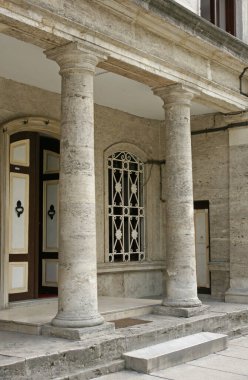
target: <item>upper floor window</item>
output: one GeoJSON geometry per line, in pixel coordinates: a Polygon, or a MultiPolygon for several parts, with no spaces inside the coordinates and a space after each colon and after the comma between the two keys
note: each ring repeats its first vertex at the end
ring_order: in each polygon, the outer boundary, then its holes
{"type": "Polygon", "coordinates": [[[108,157],[108,223],[109,257],[110,262],[142,261],[145,257],[144,244],[144,163],[138,159],[135,155],[125,151],[119,151],[108,157]]]}
{"type": "Polygon", "coordinates": [[[201,16],[214,24],[224,30],[233,35],[236,35],[235,26],[235,0],[201,0],[201,16]]]}

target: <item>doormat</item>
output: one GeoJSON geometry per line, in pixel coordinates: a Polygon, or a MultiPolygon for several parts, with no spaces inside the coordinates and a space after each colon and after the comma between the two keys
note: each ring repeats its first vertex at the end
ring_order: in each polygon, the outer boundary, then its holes
{"type": "Polygon", "coordinates": [[[152,321],[143,320],[139,319],[129,318],[118,319],[120,320],[109,321],[115,323],[115,328],[117,329],[122,328],[129,327],[142,324],[151,323],[152,321]]]}

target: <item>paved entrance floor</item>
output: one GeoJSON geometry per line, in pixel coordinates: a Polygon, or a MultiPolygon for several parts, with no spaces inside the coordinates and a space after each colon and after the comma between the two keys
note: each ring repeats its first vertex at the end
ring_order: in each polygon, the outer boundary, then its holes
{"type": "MultiPolygon", "coordinates": [[[[56,315],[58,307],[58,298],[48,298],[46,299],[41,299],[10,303],[10,307],[8,309],[0,310],[0,330],[18,332],[39,335],[41,327],[45,324],[49,323],[56,315]]],[[[154,306],[161,304],[161,299],[142,299],[101,296],[103,297],[98,297],[98,304],[100,313],[104,316],[105,320],[108,321],[129,317],[134,317],[145,314],[151,313],[154,306]]]]}
{"type": "MultiPolygon", "coordinates": [[[[113,332],[102,335],[85,336],[81,341],[72,341],[64,339],[39,335],[35,331],[24,334],[21,328],[35,327],[32,325],[41,325],[54,315],[56,308],[56,300],[50,310],[49,303],[24,305],[9,309],[1,312],[0,321],[0,379],[8,380],[17,379],[16,374],[22,370],[23,375],[22,380],[69,379],[73,371],[90,370],[84,377],[72,377],[84,379],[94,378],[97,374],[105,374],[111,372],[116,372],[108,379],[115,380],[127,380],[134,379],[154,380],[160,378],[185,380],[189,379],[194,380],[193,374],[186,377],[188,371],[201,371],[202,366],[210,371],[210,377],[196,376],[197,380],[248,379],[248,338],[241,338],[230,342],[230,348],[224,353],[219,353],[193,363],[188,363],[183,369],[183,376],[173,377],[172,372],[161,373],[148,376],[133,373],[127,378],[128,373],[119,373],[124,367],[123,353],[142,347],[203,331],[228,333],[231,337],[237,334],[248,334],[248,305],[234,304],[209,300],[204,300],[204,304],[208,304],[209,308],[206,313],[189,318],[182,318],[150,314],[148,310],[144,315],[144,308],[152,307],[151,300],[123,299],[104,298],[106,312],[111,311],[113,319],[124,318],[130,310],[134,311],[139,318],[150,323],[136,325],[118,329],[113,332]],[[100,364],[108,368],[98,370],[100,364]],[[226,377],[220,377],[223,371],[226,377]],[[92,373],[92,366],[97,366],[92,373]],[[213,371],[217,371],[218,378],[213,371]],[[114,367],[109,368],[112,362],[114,367]],[[143,301],[149,303],[144,305],[143,301]],[[5,331],[9,329],[13,332],[5,331]],[[18,329],[13,331],[14,327],[18,329]],[[5,376],[7,371],[9,375],[5,376]]],[[[153,304],[158,304],[159,300],[153,300],[153,304]]],[[[166,371],[176,371],[175,368],[166,371]]]]}
{"type": "Polygon", "coordinates": [[[102,380],[157,380],[161,379],[172,380],[243,380],[248,379],[248,335],[229,341],[229,348],[223,351],[208,356],[203,358],[188,362],[188,363],[151,373],[150,375],[146,375],[131,371],[123,371],[96,378],[102,380]]]}

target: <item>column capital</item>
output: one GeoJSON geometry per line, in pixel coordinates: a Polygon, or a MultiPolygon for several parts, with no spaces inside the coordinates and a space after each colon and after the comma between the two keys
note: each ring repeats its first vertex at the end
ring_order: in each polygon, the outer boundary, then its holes
{"type": "Polygon", "coordinates": [[[190,106],[192,100],[194,96],[199,94],[199,91],[198,91],[191,87],[180,83],[176,83],[178,84],[173,84],[168,86],[158,87],[154,87],[152,90],[155,95],[160,97],[164,102],[164,106],[170,105],[173,104],[184,104],[190,106]]]}
{"type": "Polygon", "coordinates": [[[57,47],[47,50],[44,52],[47,58],[56,61],[60,67],[60,73],[61,75],[67,72],[75,72],[86,71],[95,72],[95,69],[98,63],[107,59],[107,53],[102,49],[90,43],[86,42],[70,42],[70,43],[57,47]]]}

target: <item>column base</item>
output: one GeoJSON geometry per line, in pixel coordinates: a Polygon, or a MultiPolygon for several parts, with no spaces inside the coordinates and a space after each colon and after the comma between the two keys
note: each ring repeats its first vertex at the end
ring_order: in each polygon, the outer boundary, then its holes
{"type": "Polygon", "coordinates": [[[93,316],[85,318],[75,318],[75,320],[72,316],[62,312],[58,312],[58,313],[55,318],[51,321],[51,325],[56,326],[54,327],[73,328],[84,328],[96,326],[100,325],[104,323],[104,318],[99,314],[97,314],[93,316]]]}
{"type": "Polygon", "coordinates": [[[210,306],[208,305],[202,305],[201,303],[201,305],[193,307],[183,307],[167,306],[161,305],[163,306],[155,306],[153,310],[154,315],[155,314],[167,316],[171,316],[187,318],[192,317],[199,314],[203,314],[208,310],[210,306]]]}
{"type": "Polygon", "coordinates": [[[98,337],[105,334],[113,333],[115,330],[115,324],[112,322],[106,322],[98,326],[79,328],[57,327],[50,324],[44,325],[41,330],[41,335],[61,338],[65,339],[76,340],[82,340],[91,337],[91,338],[95,336],[98,337]]]}
{"type": "Polygon", "coordinates": [[[248,304],[248,289],[246,288],[229,288],[225,294],[225,302],[230,303],[248,304]]]}
{"type": "Polygon", "coordinates": [[[185,299],[173,299],[165,297],[162,302],[162,305],[167,307],[186,308],[192,308],[197,307],[202,305],[202,303],[199,299],[198,297],[190,298],[185,300],[185,299]]]}

